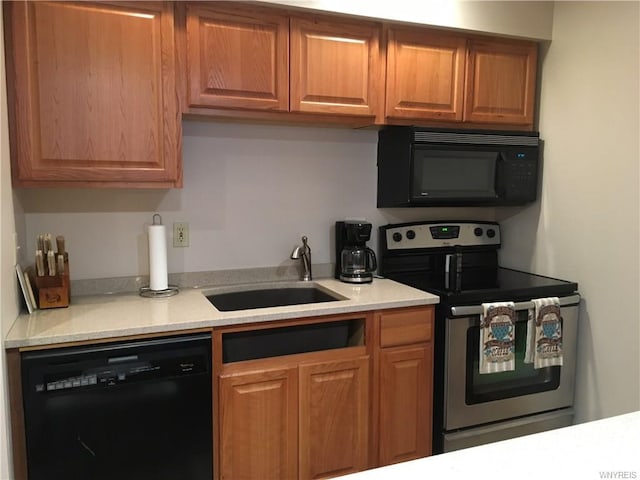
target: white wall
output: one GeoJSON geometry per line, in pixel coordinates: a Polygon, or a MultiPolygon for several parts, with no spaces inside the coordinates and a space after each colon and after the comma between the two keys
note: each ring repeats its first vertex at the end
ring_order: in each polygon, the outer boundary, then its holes
{"type": "MultiPolygon", "coordinates": [[[[151,221],[154,212],[160,213],[169,231],[173,222],[189,222],[190,246],[185,248],[168,247],[168,268],[170,273],[272,266],[290,263],[289,255],[302,236],[308,235],[314,263],[327,263],[335,261],[330,227],[337,221],[347,218],[365,218],[376,226],[392,222],[432,218],[493,218],[493,209],[395,209],[377,210],[376,205],[376,163],[377,131],[360,130],[184,121],[183,127],[184,189],[159,191],[23,190],[18,193],[27,214],[27,250],[32,251],[39,231],[66,235],[73,279],[86,279],[148,274],[148,257],[145,228],[151,221]]],[[[371,245],[376,248],[377,236],[374,231],[371,245]]]]}
{"type": "MultiPolygon", "coordinates": [[[[15,230],[9,159],[9,148],[7,122],[7,107],[5,81],[4,49],[0,40],[0,327],[0,332],[3,340],[18,313],[17,280],[14,267],[14,248],[12,235],[15,230]]],[[[9,427],[8,393],[4,350],[0,354],[0,387],[2,391],[0,395],[0,479],[5,480],[11,478],[12,466],[9,427]]],[[[0,23],[0,39],[4,39],[2,21],[0,23]]]]}
{"type": "Polygon", "coordinates": [[[540,203],[502,222],[505,246],[502,250],[502,263],[544,274],[577,280],[583,297],[580,322],[577,389],[575,400],[578,421],[591,420],[640,409],[639,211],[640,59],[640,15],[639,2],[559,2],[555,6],[553,40],[543,63],[540,114],[540,130],[544,143],[544,181],[540,203]]]}
{"type": "Polygon", "coordinates": [[[297,0],[261,0],[270,3],[362,16],[378,19],[383,19],[480,32],[490,32],[495,34],[528,38],[540,40],[551,40],[554,2],[530,1],[428,0],[297,0]]]}

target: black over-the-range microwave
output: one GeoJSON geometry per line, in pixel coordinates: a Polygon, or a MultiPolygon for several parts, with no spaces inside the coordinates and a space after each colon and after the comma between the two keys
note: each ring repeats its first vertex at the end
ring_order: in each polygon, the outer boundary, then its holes
{"type": "Polygon", "coordinates": [[[417,127],[391,126],[379,130],[377,203],[378,207],[472,206],[520,205],[535,201],[537,196],[539,161],[539,134],[535,132],[494,131],[437,129],[417,127]]]}

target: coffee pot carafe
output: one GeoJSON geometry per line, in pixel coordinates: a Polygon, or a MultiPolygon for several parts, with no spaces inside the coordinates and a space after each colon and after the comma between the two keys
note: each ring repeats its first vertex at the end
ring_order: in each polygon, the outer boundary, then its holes
{"type": "Polygon", "coordinates": [[[345,282],[352,283],[370,283],[373,279],[373,274],[377,268],[377,263],[375,254],[373,250],[365,245],[370,238],[372,225],[370,223],[357,221],[346,221],[342,222],[336,222],[336,266],[335,277],[345,282]]]}

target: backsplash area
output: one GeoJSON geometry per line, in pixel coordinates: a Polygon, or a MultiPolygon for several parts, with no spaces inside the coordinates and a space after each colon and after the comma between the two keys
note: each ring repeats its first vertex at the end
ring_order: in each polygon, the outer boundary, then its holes
{"type": "Polygon", "coordinates": [[[68,251],[73,258],[72,280],[143,276],[149,274],[146,231],[154,213],[160,213],[168,232],[168,273],[202,272],[249,268],[298,266],[288,255],[304,234],[308,237],[314,264],[333,263],[333,226],[337,220],[348,218],[365,219],[375,225],[370,245],[377,249],[377,226],[389,223],[429,219],[494,219],[494,209],[376,209],[376,170],[377,130],[371,129],[323,128],[183,121],[184,188],[168,190],[30,189],[17,190],[17,198],[25,214],[26,240],[22,239],[24,263],[31,255],[37,234],[42,231],[66,235],[68,251]],[[188,247],[172,248],[172,226],[173,222],[188,222],[190,242],[188,247]]]}
{"type": "MultiPolygon", "coordinates": [[[[284,265],[279,267],[270,267],[235,269],[231,269],[216,271],[209,271],[174,273],[168,274],[168,282],[170,286],[176,286],[181,290],[192,288],[202,288],[261,283],[300,281],[300,267],[296,265],[284,265]]],[[[71,282],[71,296],[114,294],[127,293],[138,293],[142,287],[149,287],[149,275],[140,275],[136,276],[75,280],[71,282]]],[[[317,280],[334,277],[334,264],[313,264],[313,280],[317,280]]]]}

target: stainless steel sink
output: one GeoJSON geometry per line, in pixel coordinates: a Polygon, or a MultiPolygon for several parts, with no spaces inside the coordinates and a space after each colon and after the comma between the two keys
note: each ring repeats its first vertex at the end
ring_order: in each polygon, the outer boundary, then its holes
{"type": "Polygon", "coordinates": [[[231,291],[224,289],[217,293],[207,294],[206,298],[220,311],[233,311],[293,305],[338,301],[345,299],[314,284],[301,284],[297,283],[293,285],[287,285],[263,287],[247,286],[231,291]]]}

